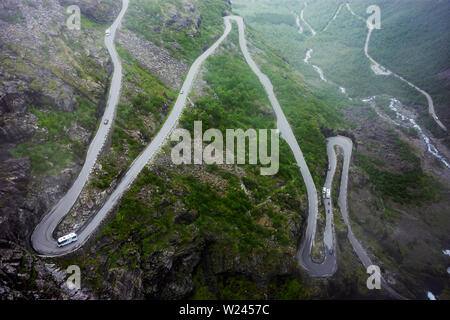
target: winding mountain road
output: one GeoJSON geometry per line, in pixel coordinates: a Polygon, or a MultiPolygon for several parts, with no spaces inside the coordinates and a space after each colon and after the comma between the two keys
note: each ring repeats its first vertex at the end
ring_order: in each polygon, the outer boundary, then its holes
{"type": "MultiPolygon", "coordinates": [[[[348,239],[361,262],[365,268],[373,264],[368,254],[354,235],[350,224],[347,203],[348,176],[353,145],[351,139],[341,136],[328,138],[327,145],[327,152],[331,169],[329,171],[327,177],[327,184],[331,185],[337,164],[337,158],[334,147],[337,146],[341,147],[343,151],[343,164],[340,187],[340,191],[338,201],[338,205],[340,209],[343,220],[347,227],[348,234],[347,235],[348,239]],[[328,180],[331,175],[331,181],[328,180]]],[[[384,289],[393,297],[397,299],[406,299],[390,287],[383,277],[381,279],[381,283],[384,289]]]]}
{"type": "MultiPolygon", "coordinates": [[[[317,190],[299,145],[275,95],[270,79],[261,71],[250,55],[245,36],[245,26],[242,18],[238,16],[230,16],[224,17],[225,29],[223,35],[195,61],[190,68],[174,106],[163,126],[152,141],[132,164],[127,172],[118,185],[95,216],[85,224],[77,231],[78,241],[60,248],[53,237],[54,232],[60,222],[69,212],[79,195],[86,182],[112,126],[112,120],[105,126],[103,121],[113,119],[120,96],[120,91],[122,83],[122,67],[117,53],[114,46],[114,36],[128,7],[128,0],[123,0],[123,6],[119,15],[111,27],[111,36],[105,36],[105,43],[113,61],[114,70],[108,102],[103,116],[102,123],[89,147],[85,163],[75,183],[67,193],[36,227],[31,237],[33,247],[40,255],[52,257],[64,255],[77,250],[83,246],[105,218],[118,203],[121,197],[133,183],[142,170],[157,154],[165,143],[176,126],[188,99],[188,95],[202,64],[219,46],[227,37],[232,29],[231,21],[235,21],[238,26],[240,47],[246,61],[263,86],[276,115],[278,129],[292,151],[305,183],[308,197],[308,218],[306,231],[303,243],[297,253],[298,261],[311,275],[325,277],[333,274],[336,270],[336,254],[326,254],[323,263],[319,264],[313,263],[311,259],[311,249],[315,239],[318,208],[317,190]]],[[[328,138],[327,150],[330,161],[330,169],[328,173],[325,186],[331,189],[333,179],[336,168],[336,156],[334,152],[334,145],[340,145],[344,151],[344,162],[339,199],[339,206],[349,231],[348,236],[351,243],[362,262],[366,266],[371,264],[370,259],[351,231],[347,210],[347,187],[348,175],[352,146],[351,140],[343,137],[328,138]]],[[[334,248],[334,239],[332,205],[330,201],[326,206],[327,216],[324,237],[324,242],[326,249],[334,248]]],[[[383,281],[383,285],[395,295],[396,293],[383,281]]]]}
{"type": "Polygon", "coordinates": [[[315,36],[316,34],[316,32],[312,27],[304,18],[304,11],[307,7],[307,2],[304,3],[304,7],[301,11],[300,14],[300,18],[303,22],[308,28],[312,34],[312,36],[315,36]]]}
{"type": "MultiPolygon", "coordinates": [[[[385,68],[373,59],[368,52],[368,47],[373,29],[369,28],[369,30],[365,41],[364,52],[367,58],[372,63],[371,68],[376,75],[388,76],[392,75],[403,81],[424,95],[427,99],[429,107],[429,112],[438,125],[444,130],[446,130],[445,126],[443,125],[434,112],[434,108],[433,101],[428,93],[417,87],[402,77],[385,68]]],[[[424,141],[427,146],[428,152],[435,157],[448,168],[450,168],[450,164],[446,159],[431,142],[430,138],[426,136],[423,130],[416,122],[413,118],[408,118],[411,125],[417,131],[424,141]]],[[[318,66],[311,63],[310,60],[313,50],[311,47],[306,51],[306,56],[304,62],[311,65],[318,74],[321,80],[326,82],[333,83],[333,82],[325,78],[323,70],[318,66]]],[[[367,24],[364,18],[356,14],[347,2],[346,8],[352,15],[366,24],[367,24]]],[[[351,100],[354,98],[349,97],[345,88],[340,86],[339,90],[351,100]]],[[[340,11],[339,8],[336,13],[326,26],[329,26],[331,22],[335,20],[340,11]]],[[[387,117],[383,115],[375,108],[375,110],[380,117],[386,120],[387,117]]],[[[371,98],[366,98],[361,101],[367,102],[371,100],[371,98]]],[[[397,125],[401,125],[388,118],[387,121],[395,123],[397,125]]],[[[400,118],[406,118],[402,115],[399,115],[400,118]]],[[[342,9],[342,5],[338,7],[342,9]]]]}
{"type": "MultiPolygon", "coordinates": [[[[152,141],[132,164],[129,169],[116,188],[108,198],[102,208],[96,213],[94,217],[85,224],[77,231],[78,241],[63,247],[59,248],[53,236],[54,231],[60,222],[69,211],[79,195],[84,184],[78,183],[78,178],[74,185],[55,207],[48,213],[35,229],[31,239],[34,249],[43,256],[61,256],[77,250],[84,245],[106,216],[115,206],[123,195],[128,189],[148,162],[152,160],[166,141],[176,124],[187,102],[187,95],[190,91],[196,76],[203,62],[212,54],[228,35],[232,29],[229,19],[225,18],[225,30],[223,35],[193,63],[187,75],[175,104],[163,126],[152,141]],[[71,192],[73,188],[77,192],[71,192]]],[[[113,43],[114,35],[128,6],[128,0],[123,0],[123,9],[111,28],[111,37],[104,39],[114,61],[115,69],[107,108],[115,109],[112,104],[117,102],[120,95],[121,79],[121,65],[113,43]]],[[[101,148],[98,143],[93,141],[89,147],[88,158],[94,160],[90,168],[96,163],[93,154],[97,155],[101,148]]],[[[87,181],[90,169],[80,173],[83,182],[87,181]]],[[[105,112],[104,118],[112,116],[111,112],[105,112]]],[[[104,141],[107,137],[102,135],[104,141]]]]}
{"type": "Polygon", "coordinates": [[[277,120],[277,125],[282,137],[288,144],[292,151],[303,178],[306,187],[308,199],[308,216],[307,227],[303,244],[297,255],[299,263],[314,276],[327,276],[333,274],[336,269],[336,261],[335,256],[326,256],[324,263],[320,264],[313,263],[310,257],[311,250],[315,236],[318,210],[318,200],[317,191],[312,177],[301,150],[298,143],[279,103],[273,90],[273,86],[267,76],[261,72],[249,53],[245,38],[245,29],[243,21],[241,17],[233,16],[225,19],[233,19],[238,23],[239,33],[239,41],[241,49],[246,60],[251,69],[257,76],[265,89],[276,116],[277,120]]]}
{"type": "MultiPolygon", "coordinates": [[[[420,88],[415,85],[401,76],[393,72],[387,68],[383,66],[373,59],[369,52],[369,45],[371,36],[374,29],[368,26],[368,33],[366,39],[364,48],[364,52],[366,56],[371,62],[373,71],[378,75],[392,75],[397,78],[404,82],[414,89],[420,93],[425,96],[428,104],[428,111],[431,116],[438,126],[445,131],[447,131],[447,129],[443,123],[440,120],[436,114],[433,101],[431,97],[427,92],[420,88]]],[[[347,2],[346,6],[349,12],[358,19],[366,22],[364,18],[358,15],[353,11],[347,2]]]]}
{"type": "MultiPolygon", "coordinates": [[[[328,253],[331,248],[335,248],[335,237],[334,230],[332,201],[324,198],[324,203],[326,218],[326,222],[324,234],[324,258],[321,264],[313,262],[311,256],[311,250],[314,243],[314,236],[316,227],[315,222],[317,218],[317,208],[314,213],[309,207],[308,224],[307,229],[302,243],[297,253],[298,262],[307,270],[310,275],[320,277],[327,277],[333,274],[337,270],[336,255],[336,249],[333,254],[328,253]],[[314,233],[309,227],[314,228],[314,233]]],[[[332,189],[332,184],[336,169],[337,163],[337,159],[334,147],[338,146],[342,148],[344,152],[344,158],[338,202],[342,217],[348,231],[348,239],[361,262],[366,268],[372,264],[371,259],[360,243],[354,235],[350,224],[347,206],[347,198],[348,176],[351,158],[353,144],[350,138],[340,136],[327,138],[327,153],[329,161],[329,167],[324,188],[332,189]]],[[[390,295],[397,299],[406,299],[389,286],[382,276],[381,284],[390,295]]],[[[390,72],[373,60],[367,52],[368,45],[372,29],[370,28],[365,47],[366,56],[382,71],[390,72]]],[[[328,27],[337,17],[343,6],[341,3],[335,14],[322,31],[325,31],[328,27]]],[[[304,62],[310,64],[310,60],[313,49],[309,48],[307,52],[304,62]]],[[[349,12],[359,19],[365,22],[365,19],[355,14],[347,2],[346,6],[349,12]]],[[[322,71],[319,67],[312,65],[319,74],[321,79],[326,81],[322,71]]],[[[302,21],[313,30],[304,19],[302,9],[301,16],[302,21]]],[[[312,32],[314,37],[317,32],[312,32]]]]}
{"type": "MultiPolygon", "coordinates": [[[[89,165],[80,175],[81,183],[76,182],[66,195],[58,203],[43,219],[36,228],[31,238],[34,249],[43,256],[60,256],[74,251],[82,247],[117,203],[125,191],[130,187],[146,164],[153,159],[167,139],[177,123],[186,104],[187,96],[191,89],[196,76],[203,62],[212,54],[228,35],[232,29],[231,21],[235,21],[238,26],[240,48],[249,66],[259,79],[267,93],[270,102],[276,114],[278,128],[291,149],[302,174],[307,189],[309,214],[307,230],[307,236],[310,240],[315,238],[318,200],[315,185],[299,145],[275,95],[272,84],[267,76],[261,72],[249,53],[245,37],[245,26],[242,18],[237,16],[228,16],[224,18],[225,28],[223,35],[193,63],[187,75],[180,92],[185,92],[179,95],[175,104],[163,126],[151,143],[133,163],[116,188],[96,215],[77,231],[78,241],[63,247],[59,248],[53,236],[54,231],[60,222],[69,211],[79,195],[106,137],[106,133],[99,131],[96,135],[104,138],[101,144],[95,138],[88,151],[89,165]]],[[[114,110],[113,103],[117,103],[120,94],[121,76],[121,66],[114,48],[112,40],[128,5],[128,1],[124,0],[124,6],[119,16],[111,28],[111,38],[105,38],[115,63],[115,69],[112,86],[107,108],[113,110],[105,112],[104,119],[111,117],[114,110]]],[[[329,268],[325,269],[321,272],[330,274],[329,268]]],[[[336,267],[332,266],[331,271],[336,267]]]]}
{"type": "MultiPolygon", "coordinates": [[[[393,72],[377,62],[369,53],[368,50],[371,36],[374,29],[368,25],[368,33],[365,41],[364,52],[366,56],[372,64],[371,68],[376,75],[380,75],[387,76],[392,75],[400,80],[404,82],[414,89],[420,93],[426,98],[428,105],[428,112],[436,123],[442,130],[447,131],[446,127],[440,120],[437,115],[435,111],[434,103],[430,95],[424,90],[418,87],[403,77],[393,72]]],[[[312,27],[304,18],[304,11],[307,7],[307,2],[305,2],[304,7],[301,11],[300,18],[303,22],[310,30],[314,38],[317,33],[312,27]]],[[[321,32],[326,31],[331,24],[338,16],[344,4],[340,4],[337,10],[334,15],[329,21],[326,26],[321,32]]],[[[345,3],[346,7],[349,12],[355,17],[363,22],[367,25],[366,19],[359,15],[354,12],[348,3],[345,3]]],[[[323,72],[320,78],[323,79],[323,72]]]]}
{"type": "Polygon", "coordinates": [[[296,24],[298,28],[298,33],[301,34],[303,33],[303,28],[301,24],[300,23],[300,16],[294,12],[294,13],[296,24]]]}
{"type": "Polygon", "coordinates": [[[335,21],[341,10],[344,5],[343,2],[338,8],[333,17],[331,18],[333,19],[330,19],[325,27],[322,31],[326,31],[333,21],[335,21]]]}
{"type": "MultiPolygon", "coordinates": [[[[50,256],[57,255],[74,247],[74,245],[59,249],[53,236],[54,231],[75,203],[87,181],[113,125],[113,120],[115,116],[118,103],[120,99],[120,95],[122,80],[122,67],[119,56],[115,48],[114,41],[115,35],[128,8],[129,0],[123,0],[122,8],[118,16],[110,28],[110,35],[105,37],[105,45],[111,57],[114,67],[114,71],[111,82],[108,99],[105,110],[98,129],[92,141],[89,146],[84,164],[77,178],[69,190],[48,213],[44,217],[36,227],[31,237],[31,242],[34,249],[41,254],[50,256]],[[107,125],[103,124],[108,120],[107,125]]],[[[79,236],[80,240],[85,239],[85,232],[79,236]]]]}

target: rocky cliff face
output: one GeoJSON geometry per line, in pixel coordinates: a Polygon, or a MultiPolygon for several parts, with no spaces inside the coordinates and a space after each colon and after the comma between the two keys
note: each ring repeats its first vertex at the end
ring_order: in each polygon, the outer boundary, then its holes
{"type": "Polygon", "coordinates": [[[136,59],[147,71],[156,76],[167,85],[173,89],[177,89],[181,88],[183,77],[187,72],[188,68],[187,64],[180,61],[172,57],[168,51],[157,46],[153,43],[142,39],[132,32],[128,30],[124,30],[120,32],[117,40],[119,45],[120,45],[131,53],[134,59],[136,59]]]}
{"type": "MultiPolygon", "coordinates": [[[[93,132],[94,126],[81,122],[77,117],[73,117],[81,107],[83,99],[89,101],[94,123],[96,118],[103,108],[109,59],[102,45],[103,33],[100,28],[92,28],[88,25],[82,25],[81,31],[70,31],[66,25],[66,1],[1,1],[0,32],[1,59],[0,76],[0,197],[0,228],[2,237],[26,245],[30,233],[41,216],[67,189],[76,175],[82,160],[81,154],[93,132]],[[51,154],[60,150],[68,156],[61,160],[51,154]],[[55,122],[68,119],[62,128],[55,128],[55,122]],[[41,143],[42,149],[31,146],[41,143]]],[[[120,8],[120,1],[91,1],[78,1],[82,12],[86,18],[99,23],[110,23],[120,8]]]]}
{"type": "Polygon", "coordinates": [[[58,0],[60,6],[66,8],[72,5],[78,5],[82,14],[84,15],[90,20],[103,25],[110,24],[112,23],[120,11],[121,5],[121,1],[111,0],[58,0]]]}
{"type": "Polygon", "coordinates": [[[43,262],[25,249],[9,241],[0,240],[0,249],[2,253],[0,256],[0,300],[19,300],[24,299],[28,300],[45,299],[60,299],[85,300],[94,297],[93,293],[84,289],[69,288],[65,282],[66,276],[64,272],[59,270],[52,264],[43,262]]]}
{"type": "MultiPolygon", "coordinates": [[[[0,2],[0,202],[0,238],[22,245],[12,249],[2,248],[0,256],[5,259],[10,256],[22,258],[31,262],[34,258],[20,247],[29,247],[29,236],[39,220],[70,186],[80,168],[84,151],[94,131],[96,120],[104,107],[107,82],[111,69],[107,53],[103,46],[103,26],[114,20],[120,8],[120,1],[70,1],[70,5],[78,3],[85,18],[80,31],[68,29],[66,25],[68,2],[55,0],[19,1],[6,0],[0,2]]],[[[38,284],[33,284],[33,289],[21,288],[21,282],[12,276],[14,272],[8,267],[2,271],[1,297],[12,298],[43,298],[62,297],[58,290],[49,292],[45,297],[35,292],[46,289],[38,284]]],[[[34,270],[38,277],[45,277],[44,268],[40,267],[34,270]]]]}

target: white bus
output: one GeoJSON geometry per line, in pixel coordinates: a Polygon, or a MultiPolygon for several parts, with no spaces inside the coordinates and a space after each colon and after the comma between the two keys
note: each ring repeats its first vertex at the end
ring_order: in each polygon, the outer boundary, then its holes
{"type": "Polygon", "coordinates": [[[70,233],[57,239],[57,243],[58,247],[62,247],[67,245],[73,242],[77,241],[77,237],[76,233],[70,233]]]}

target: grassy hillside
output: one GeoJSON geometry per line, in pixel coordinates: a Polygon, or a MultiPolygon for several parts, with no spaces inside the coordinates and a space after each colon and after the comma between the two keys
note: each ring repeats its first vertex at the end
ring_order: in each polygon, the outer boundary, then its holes
{"type": "Polygon", "coordinates": [[[103,2],[93,1],[86,2],[82,11],[82,30],[75,34],[63,26],[64,16],[56,14],[63,10],[64,1],[43,3],[41,0],[35,3],[27,2],[9,8],[9,19],[2,13],[0,19],[7,23],[4,28],[5,33],[15,35],[2,38],[2,50],[0,54],[2,77],[2,83],[11,83],[11,89],[2,88],[2,113],[0,124],[1,128],[12,128],[26,133],[24,137],[15,136],[4,141],[14,142],[8,145],[10,154],[17,158],[30,159],[32,168],[31,175],[40,178],[60,174],[62,169],[71,167],[83,160],[88,141],[96,128],[98,115],[105,104],[105,89],[108,79],[108,74],[105,66],[108,61],[107,53],[103,46],[103,32],[118,8],[117,4],[108,0],[103,2]],[[27,20],[31,15],[36,18],[40,27],[30,32],[27,28],[27,20]],[[44,18],[43,12],[52,15],[52,19],[44,18]],[[33,126],[26,125],[30,120],[33,126]]]}
{"type": "MultiPolygon", "coordinates": [[[[251,2],[238,0],[233,2],[233,10],[243,16],[249,27],[266,43],[273,43],[291,67],[303,75],[313,95],[324,101],[336,105],[350,123],[347,134],[354,135],[355,151],[350,172],[349,207],[352,224],[356,235],[361,241],[373,259],[385,267],[398,280],[396,287],[407,295],[422,298],[424,288],[435,288],[436,292],[445,292],[444,285],[432,285],[445,279],[445,262],[440,249],[448,239],[448,224],[446,220],[448,182],[442,179],[434,169],[438,168],[424,149],[415,133],[407,129],[401,129],[379,117],[373,108],[364,105],[357,99],[341,103],[345,96],[339,93],[339,86],[345,87],[350,97],[357,98],[378,95],[376,102],[381,112],[392,116],[392,112],[387,107],[388,96],[395,96],[406,105],[406,109],[416,112],[420,124],[432,130],[436,126],[427,113],[428,106],[424,96],[392,76],[377,76],[371,69],[371,64],[364,54],[364,46],[368,30],[363,22],[355,18],[344,7],[326,31],[322,31],[337,10],[340,2],[331,0],[309,1],[304,16],[317,33],[314,37],[302,21],[304,32],[300,34],[287,15],[300,12],[304,7],[300,1],[272,1],[260,0],[251,2]],[[311,65],[303,61],[308,48],[314,49],[310,62],[322,68],[328,82],[322,81],[311,65]]],[[[430,1],[418,3],[411,1],[350,1],[352,7],[360,16],[366,16],[366,6],[377,3],[381,8],[382,18],[382,30],[374,30],[368,50],[375,60],[426,90],[432,95],[440,117],[445,118],[448,102],[447,80],[435,77],[437,73],[448,69],[448,31],[447,2],[439,1],[430,1]]],[[[340,267],[345,274],[358,267],[355,261],[341,254],[340,267]]],[[[309,118],[303,113],[301,118],[290,117],[291,124],[298,130],[306,126],[302,119],[309,118]]],[[[346,246],[345,228],[338,230],[339,247],[346,246]]],[[[316,113],[310,114],[315,120],[320,119],[320,108],[316,108],[316,113]]],[[[298,141],[302,149],[309,151],[309,144],[298,141]]],[[[283,87],[283,82],[274,82],[275,91],[283,87]]],[[[331,114],[324,114],[324,120],[331,121],[331,114]]],[[[331,282],[340,281],[339,271],[331,282]]],[[[442,132],[435,130],[435,135],[442,138],[442,132]]],[[[322,145],[316,141],[312,147],[322,145]]],[[[311,169],[311,157],[307,159],[311,169]]],[[[265,48],[258,43],[258,48],[265,48]]]]}
{"type": "MultiPolygon", "coordinates": [[[[351,96],[362,97],[386,93],[397,97],[406,104],[413,104],[417,110],[425,115],[427,103],[422,95],[394,77],[376,76],[370,68],[370,63],[365,56],[363,51],[367,30],[365,24],[351,15],[344,7],[335,21],[331,23],[326,32],[320,32],[332,17],[339,6],[340,1],[330,0],[309,2],[304,12],[305,19],[318,33],[314,38],[302,21],[304,33],[300,35],[295,27],[286,19],[284,24],[274,23],[269,19],[258,19],[266,14],[283,16],[298,12],[305,7],[298,1],[270,1],[260,0],[255,2],[235,1],[234,10],[245,17],[247,22],[260,31],[286,55],[296,69],[300,71],[310,80],[323,86],[313,68],[303,62],[307,48],[314,48],[311,62],[322,67],[326,78],[341,86],[345,87],[351,96]]],[[[449,97],[448,71],[449,67],[449,36],[447,30],[449,26],[448,2],[436,1],[377,1],[369,3],[379,5],[382,13],[382,29],[374,31],[369,48],[371,54],[376,60],[429,92],[434,99],[439,116],[446,122],[449,97]]],[[[366,1],[351,1],[350,3],[358,15],[367,16],[365,9],[370,4],[366,1]]],[[[430,129],[434,125],[425,116],[423,120],[430,129]]]]}
{"type": "MultiPolygon", "coordinates": [[[[261,298],[264,294],[257,290],[261,280],[280,272],[284,268],[295,270],[295,248],[302,219],[300,208],[305,206],[304,193],[292,155],[287,145],[282,143],[280,153],[280,170],[276,176],[260,176],[258,166],[186,165],[176,166],[167,164],[170,159],[170,148],[165,148],[153,165],[142,172],[134,185],[123,197],[117,214],[99,236],[99,242],[107,245],[94,246],[95,253],[69,262],[80,264],[86,273],[86,280],[101,296],[110,293],[111,284],[104,278],[104,274],[118,282],[122,280],[116,270],[139,270],[141,285],[132,287],[146,298],[177,298],[191,296],[196,299],[213,298],[261,298]],[[173,266],[166,269],[164,260],[167,255],[173,255],[173,266]],[[179,259],[192,259],[193,263],[185,264],[179,259]],[[172,289],[174,284],[183,291],[172,289]],[[96,266],[93,272],[89,271],[90,266],[96,266]],[[236,258],[241,263],[234,265],[236,258]]],[[[207,61],[204,77],[207,94],[196,98],[194,105],[185,111],[180,122],[182,127],[192,130],[193,121],[202,120],[204,130],[212,127],[220,129],[231,128],[275,128],[275,119],[270,111],[265,93],[260,83],[236,49],[236,27],[229,40],[223,45],[226,50],[207,61]]],[[[309,298],[314,292],[305,286],[300,278],[292,276],[274,280],[262,290],[275,298],[281,296],[275,286],[290,288],[287,294],[291,299],[309,298]]],[[[123,119],[123,126],[130,124],[132,120],[123,119]]]]}
{"type": "MultiPolygon", "coordinates": [[[[264,293],[273,298],[305,299],[318,294],[300,276],[295,257],[297,242],[303,226],[303,214],[306,209],[306,191],[298,168],[287,144],[281,139],[279,172],[274,176],[261,176],[259,166],[191,165],[174,166],[170,162],[170,147],[165,147],[152,166],[143,171],[134,185],[123,197],[117,213],[99,236],[91,255],[69,262],[80,264],[86,273],[86,280],[103,296],[113,291],[116,296],[125,275],[138,278],[129,294],[151,298],[177,298],[190,296],[195,299],[214,298],[262,298],[264,293]],[[174,262],[168,267],[164,265],[169,255],[174,262]],[[189,264],[183,263],[183,259],[191,259],[189,264]],[[287,292],[279,293],[285,287],[287,292]]],[[[237,25],[214,57],[208,59],[191,95],[194,105],[187,108],[180,119],[180,126],[192,130],[194,121],[203,120],[203,129],[216,128],[223,131],[228,128],[243,128],[268,129],[276,127],[276,120],[263,88],[245,61],[238,47],[237,25]]],[[[322,185],[326,163],[324,131],[344,126],[339,108],[347,106],[342,99],[322,92],[312,94],[300,75],[294,71],[284,57],[253,29],[248,28],[247,38],[260,49],[251,48],[254,58],[271,79],[280,102],[293,128],[318,186],[322,185]]],[[[173,102],[172,92],[158,82],[135,61],[125,49],[119,48],[126,72],[124,93],[118,116],[110,153],[101,160],[101,173],[95,173],[89,192],[95,193],[107,190],[109,185],[121,177],[129,164],[144,147],[140,138],[151,139],[141,119],[155,116],[155,101],[173,102]]],[[[177,41],[172,55],[189,60],[199,53],[177,41]]],[[[169,28],[161,33],[173,39],[183,38],[184,30],[169,28]]],[[[126,18],[128,22],[137,13],[144,15],[146,3],[136,2],[136,6],[126,18]]],[[[217,14],[212,25],[221,26],[211,38],[216,38],[223,30],[223,18],[217,14]]],[[[148,34],[149,39],[157,42],[158,36],[148,34]]],[[[183,10],[177,9],[176,16],[182,16],[183,10]]],[[[158,2],[162,7],[174,4],[158,2]]],[[[154,24],[148,24],[146,30],[154,28],[154,24]]],[[[222,9],[222,3],[217,2],[217,8],[222,9]]]]}
{"type": "MultiPolygon", "coordinates": [[[[448,73],[450,66],[450,18],[450,1],[421,1],[417,0],[397,1],[383,1],[372,1],[371,4],[379,5],[382,13],[382,29],[374,33],[371,42],[371,55],[378,61],[395,72],[403,76],[430,93],[433,97],[443,116],[448,117],[448,113],[443,110],[448,109],[450,98],[450,79],[448,73]]],[[[360,12],[366,1],[354,0],[350,2],[360,12]]]]}
{"type": "Polygon", "coordinates": [[[183,1],[179,0],[157,1],[159,0],[135,0],[130,7],[124,22],[125,27],[129,29],[145,39],[153,42],[159,46],[163,47],[171,51],[175,58],[183,58],[191,62],[202,53],[205,47],[209,47],[213,42],[215,37],[222,29],[223,24],[222,13],[228,9],[227,3],[222,0],[211,0],[205,1],[197,0],[187,2],[192,5],[183,5],[183,1]]]}

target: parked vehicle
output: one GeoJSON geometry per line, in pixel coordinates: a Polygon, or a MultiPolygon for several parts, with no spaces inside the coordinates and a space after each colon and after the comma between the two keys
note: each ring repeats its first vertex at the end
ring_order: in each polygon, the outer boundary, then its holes
{"type": "Polygon", "coordinates": [[[109,121],[107,118],[104,122],[104,125],[106,125],[110,122],[109,121]]]}

